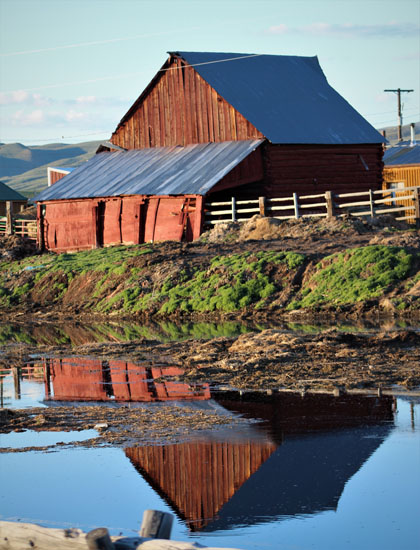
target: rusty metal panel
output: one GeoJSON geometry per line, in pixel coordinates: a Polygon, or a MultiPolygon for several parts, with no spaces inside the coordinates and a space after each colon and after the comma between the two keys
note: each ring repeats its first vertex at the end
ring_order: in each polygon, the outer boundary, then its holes
{"type": "Polygon", "coordinates": [[[94,244],[93,240],[94,230],[92,226],[91,201],[67,201],[50,203],[45,206],[44,222],[45,242],[46,248],[58,251],[79,250],[87,248],[91,248],[94,244]]]}
{"type": "Polygon", "coordinates": [[[170,147],[135,150],[125,152],[99,153],[64,178],[35,197],[35,201],[100,197],[114,197],[124,195],[169,195],[191,194],[204,195],[218,182],[261,144],[261,139],[232,142],[199,144],[182,147],[170,147]]]}

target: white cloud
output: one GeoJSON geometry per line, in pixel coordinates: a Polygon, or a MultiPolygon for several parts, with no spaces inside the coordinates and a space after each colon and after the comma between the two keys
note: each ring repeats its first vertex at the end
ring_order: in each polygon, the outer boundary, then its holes
{"type": "Polygon", "coordinates": [[[96,96],[81,96],[77,98],[76,99],[76,103],[79,104],[90,104],[98,102],[96,96]]]}
{"type": "Polygon", "coordinates": [[[27,92],[22,90],[17,91],[9,92],[8,93],[4,92],[0,93],[0,105],[4,105],[4,106],[17,104],[28,105],[42,106],[50,104],[53,101],[49,98],[38,94],[31,94],[27,92]]]}
{"type": "Polygon", "coordinates": [[[67,122],[72,122],[77,121],[84,120],[89,118],[89,114],[85,113],[71,109],[65,113],[64,117],[67,122]]]}
{"type": "Polygon", "coordinates": [[[13,124],[17,126],[29,126],[43,124],[45,121],[45,116],[43,111],[39,109],[27,113],[23,110],[16,111],[12,117],[13,124]]]}

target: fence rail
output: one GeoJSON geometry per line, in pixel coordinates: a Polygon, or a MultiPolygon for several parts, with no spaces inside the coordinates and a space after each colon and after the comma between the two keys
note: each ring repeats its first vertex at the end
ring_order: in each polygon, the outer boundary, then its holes
{"type": "Polygon", "coordinates": [[[380,215],[402,213],[396,220],[403,220],[420,226],[420,216],[419,193],[420,186],[394,189],[371,190],[358,192],[333,194],[330,190],[322,194],[306,195],[299,195],[295,193],[289,197],[271,198],[261,197],[250,200],[236,200],[233,196],[231,201],[217,202],[210,202],[205,204],[205,224],[212,225],[234,221],[247,221],[252,215],[259,214],[283,220],[314,217],[323,218],[342,217],[346,215],[357,216],[369,216],[374,217],[380,215]],[[362,200],[353,200],[361,197],[362,200]]]}
{"type": "Polygon", "coordinates": [[[15,234],[28,239],[33,240],[37,240],[37,225],[36,220],[28,219],[24,219],[12,218],[8,222],[8,217],[0,217],[0,236],[15,234]]]}

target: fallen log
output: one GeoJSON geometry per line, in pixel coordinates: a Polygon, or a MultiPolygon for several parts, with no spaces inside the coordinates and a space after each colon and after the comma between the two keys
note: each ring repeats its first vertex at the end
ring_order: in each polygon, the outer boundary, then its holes
{"type": "MultiPolygon", "coordinates": [[[[58,550],[89,550],[86,533],[79,529],[73,528],[69,529],[47,528],[35,524],[15,522],[0,521],[0,550],[58,550]]],[[[239,550],[234,549],[207,547],[194,543],[152,538],[110,536],[113,550],[196,550],[200,548],[207,548],[207,550],[239,550]]]]}

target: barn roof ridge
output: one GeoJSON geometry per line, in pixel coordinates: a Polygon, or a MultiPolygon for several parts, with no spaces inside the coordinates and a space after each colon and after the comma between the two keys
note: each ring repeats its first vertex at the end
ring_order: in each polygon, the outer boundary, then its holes
{"type": "Polygon", "coordinates": [[[169,57],[120,121],[114,133],[126,122],[166,71],[175,69],[169,66],[173,58],[180,58],[193,68],[201,78],[265,137],[274,144],[362,144],[385,143],[384,137],[350,105],[329,83],[321,67],[317,56],[304,56],[218,52],[203,52],[169,51],[169,57]]]}

